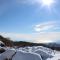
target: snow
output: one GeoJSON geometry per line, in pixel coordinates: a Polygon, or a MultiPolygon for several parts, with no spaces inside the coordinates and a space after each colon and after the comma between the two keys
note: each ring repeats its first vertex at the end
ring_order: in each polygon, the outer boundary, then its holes
{"type": "Polygon", "coordinates": [[[54,54],[53,50],[42,46],[37,46],[37,48],[36,46],[34,50],[37,51],[35,50],[40,50],[46,52],[46,53],[52,55],[50,54],[54,54]]]}
{"type": "Polygon", "coordinates": [[[32,53],[28,53],[20,51],[18,51],[14,57],[13,56],[12,60],[42,60],[41,56],[40,56],[37,54],[32,53]]]}
{"type": "Polygon", "coordinates": [[[53,58],[50,59],[49,57],[47,60],[60,60],[60,52],[56,52],[53,58]]]}
{"type": "Polygon", "coordinates": [[[42,59],[45,60],[48,58],[52,58],[53,56],[41,50],[37,50],[34,52],[40,55],[41,55],[42,59]]]}
{"type": "Polygon", "coordinates": [[[15,49],[17,48],[9,47],[0,47],[0,50],[2,48],[6,50],[6,51],[0,54],[0,60],[5,60],[7,58],[9,60],[9,59],[14,60],[60,60],[60,51],[53,50],[42,46],[33,46],[31,47],[22,47],[15,49]]]}
{"type": "Polygon", "coordinates": [[[6,45],[1,41],[0,42],[0,46],[2,46],[2,47],[6,45]]]}
{"type": "Polygon", "coordinates": [[[19,48],[19,51],[28,52],[32,52],[32,47],[24,47],[22,48],[23,47],[19,48]]]}
{"type": "Polygon", "coordinates": [[[15,54],[16,51],[12,50],[7,50],[0,55],[0,59],[3,60],[7,58],[8,59],[10,59],[11,58],[13,54],[15,54]]]}
{"type": "Polygon", "coordinates": [[[0,43],[0,44],[4,44],[1,40],[0,43]]]}
{"type": "Polygon", "coordinates": [[[4,60],[4,57],[0,55],[0,60],[4,60]]]}

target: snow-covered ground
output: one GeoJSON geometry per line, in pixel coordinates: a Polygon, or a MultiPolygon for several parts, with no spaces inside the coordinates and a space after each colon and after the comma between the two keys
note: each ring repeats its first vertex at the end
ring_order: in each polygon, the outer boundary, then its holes
{"type": "Polygon", "coordinates": [[[6,60],[6,59],[10,60],[8,59],[13,60],[60,60],[60,51],[56,51],[42,46],[34,46],[32,47],[21,47],[16,49],[14,48],[4,47],[0,47],[0,50],[2,48],[6,50],[6,51],[0,54],[0,60],[6,60]]]}

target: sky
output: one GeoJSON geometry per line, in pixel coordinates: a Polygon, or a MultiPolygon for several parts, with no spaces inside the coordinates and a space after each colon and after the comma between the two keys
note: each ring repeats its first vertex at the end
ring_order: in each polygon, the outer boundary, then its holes
{"type": "Polygon", "coordinates": [[[60,0],[0,0],[0,35],[5,36],[3,37],[8,37],[13,40],[16,41],[26,41],[40,43],[45,43],[49,42],[60,41],[60,0]]]}

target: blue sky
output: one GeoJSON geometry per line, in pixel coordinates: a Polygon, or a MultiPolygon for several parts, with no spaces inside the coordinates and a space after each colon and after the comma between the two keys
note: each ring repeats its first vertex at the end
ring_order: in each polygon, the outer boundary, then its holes
{"type": "Polygon", "coordinates": [[[45,37],[45,34],[47,34],[46,37],[49,35],[49,36],[53,34],[53,37],[46,38],[46,39],[48,41],[54,40],[55,42],[54,36],[56,39],[56,40],[60,40],[59,36],[60,38],[60,0],[54,0],[53,4],[49,4],[52,5],[48,7],[50,8],[46,8],[49,6],[46,4],[44,5],[44,3],[39,2],[43,0],[9,0],[11,1],[7,0],[0,0],[0,34],[6,37],[10,37],[11,39],[18,40],[26,40],[30,41],[31,40],[36,41],[40,41],[40,39],[43,41],[45,39],[44,35],[45,37]],[[44,39],[42,39],[43,36],[44,38],[44,39]],[[44,6],[42,6],[43,4],[44,6]],[[40,37],[37,37],[38,36],[40,37]]]}

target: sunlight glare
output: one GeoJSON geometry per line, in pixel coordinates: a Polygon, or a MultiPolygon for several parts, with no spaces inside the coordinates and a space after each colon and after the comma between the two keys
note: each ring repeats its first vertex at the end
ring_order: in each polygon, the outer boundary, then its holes
{"type": "Polygon", "coordinates": [[[44,7],[51,8],[55,2],[54,0],[41,0],[41,4],[43,8],[44,7]]]}

